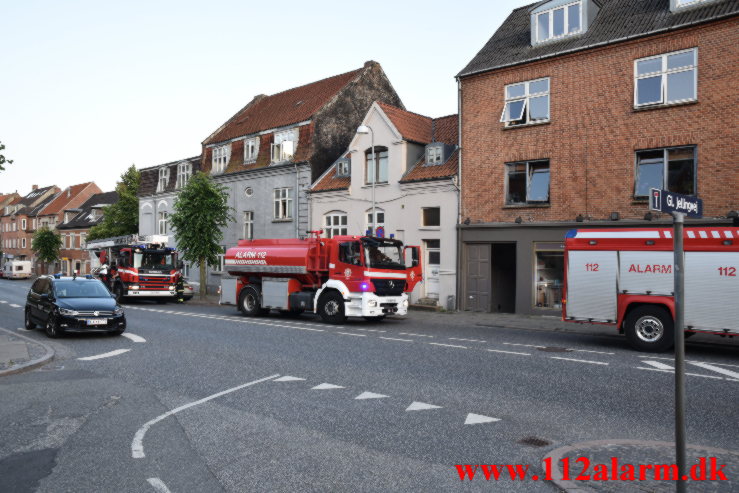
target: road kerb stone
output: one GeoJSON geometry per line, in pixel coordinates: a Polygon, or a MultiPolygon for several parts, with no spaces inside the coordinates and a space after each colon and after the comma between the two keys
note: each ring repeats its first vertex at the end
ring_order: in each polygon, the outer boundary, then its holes
{"type": "Polygon", "coordinates": [[[43,348],[45,352],[43,356],[11,367],[7,369],[0,371],[0,377],[19,373],[37,368],[44,365],[53,360],[55,353],[51,347],[45,344],[10,330],[0,327],[0,331],[4,332],[13,337],[16,337],[22,340],[27,344],[31,344],[39,346],[43,348]]]}

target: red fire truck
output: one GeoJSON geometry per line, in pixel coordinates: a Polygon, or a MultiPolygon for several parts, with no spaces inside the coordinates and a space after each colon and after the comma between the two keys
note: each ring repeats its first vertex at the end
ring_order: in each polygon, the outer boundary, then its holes
{"type": "MultiPolygon", "coordinates": [[[[567,234],[565,244],[565,294],[563,301],[563,318],[568,321],[613,324],[638,350],[659,352],[669,349],[674,344],[674,261],[672,229],[664,228],[643,229],[590,229],[572,230],[567,234]]],[[[739,227],[696,227],[684,229],[685,266],[685,313],[686,337],[700,331],[733,337],[739,333],[739,318],[735,307],[739,298],[739,227]]]]}
{"type": "Polygon", "coordinates": [[[161,235],[142,236],[136,235],[123,236],[89,241],[86,247],[91,253],[91,260],[96,260],[101,265],[96,270],[96,275],[104,281],[118,300],[125,298],[150,298],[162,302],[176,299],[176,285],[181,273],[175,249],[167,247],[167,236],[161,235]]]}
{"type": "Polygon", "coordinates": [[[308,239],[278,239],[240,240],[237,247],[228,249],[225,256],[225,270],[236,278],[236,299],[240,310],[247,316],[266,314],[271,309],[297,314],[307,311],[314,311],[327,323],[341,324],[350,316],[364,317],[369,320],[380,320],[390,314],[405,315],[408,308],[408,295],[422,278],[419,246],[403,246],[402,242],[393,239],[363,236],[335,236],[331,238],[321,238],[321,231],[313,231],[308,239]]]}

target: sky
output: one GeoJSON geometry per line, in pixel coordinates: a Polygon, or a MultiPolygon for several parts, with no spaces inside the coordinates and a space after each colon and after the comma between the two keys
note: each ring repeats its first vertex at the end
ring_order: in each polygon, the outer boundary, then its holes
{"type": "Polygon", "coordinates": [[[32,185],[64,187],[93,180],[104,191],[112,191],[120,175],[131,163],[140,169],[201,154],[200,143],[257,94],[272,94],[361,67],[367,59],[379,62],[408,110],[433,117],[457,113],[456,74],[474,57],[513,9],[528,4],[533,0],[444,1],[428,0],[353,2],[328,0],[264,2],[244,1],[125,1],[121,2],[26,0],[0,3],[0,140],[6,147],[3,155],[15,161],[0,173],[0,193],[29,193],[32,185]]]}

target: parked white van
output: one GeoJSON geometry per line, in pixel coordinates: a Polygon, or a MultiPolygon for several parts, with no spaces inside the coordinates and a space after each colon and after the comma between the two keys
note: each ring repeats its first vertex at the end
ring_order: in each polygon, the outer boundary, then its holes
{"type": "Polygon", "coordinates": [[[8,260],[3,267],[3,277],[9,279],[26,279],[31,277],[31,261],[19,260],[8,260]]]}

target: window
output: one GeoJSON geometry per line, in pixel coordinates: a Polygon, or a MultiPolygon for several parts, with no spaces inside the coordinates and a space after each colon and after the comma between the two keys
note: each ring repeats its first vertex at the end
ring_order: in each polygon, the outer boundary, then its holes
{"type": "Polygon", "coordinates": [[[297,147],[298,135],[298,128],[288,130],[274,133],[274,142],[271,146],[271,162],[276,163],[282,162],[290,160],[293,156],[297,147]]]}
{"type": "Polygon", "coordinates": [[[358,241],[348,242],[340,243],[339,248],[339,260],[340,262],[352,265],[361,265],[362,263],[360,246],[358,241]]]}
{"type": "Polygon", "coordinates": [[[708,1],[710,0],[674,0],[676,9],[677,8],[679,8],[683,7],[697,5],[708,1]]]}
{"type": "Polygon", "coordinates": [[[550,119],[549,105],[550,99],[549,95],[550,87],[549,77],[541,79],[508,85],[505,88],[505,103],[501,119],[507,126],[520,125],[531,123],[547,121],[550,119]]]}
{"type": "Polygon", "coordinates": [[[84,249],[86,246],[86,233],[81,233],[80,236],[80,249],[84,249]]]}
{"type": "Polygon", "coordinates": [[[253,211],[243,211],[243,223],[242,238],[250,240],[254,238],[253,232],[254,222],[254,215],[253,211]]]}
{"type": "Polygon", "coordinates": [[[581,1],[572,3],[536,14],[534,30],[536,34],[536,42],[540,43],[546,41],[552,40],[575,34],[581,32],[582,20],[581,14],[582,10],[581,1]]]}
{"type": "Polygon", "coordinates": [[[681,147],[638,151],[636,155],[636,174],[635,197],[648,197],[651,188],[663,189],[673,192],[688,195],[696,195],[696,170],[695,147],[681,147]]]}
{"type": "MultiPolygon", "coordinates": [[[[158,181],[157,192],[162,192],[165,190],[169,180],[169,167],[163,167],[158,170],[158,181]]],[[[66,223],[66,217],[65,220],[66,223]]]]}
{"type": "Polygon", "coordinates": [[[336,175],[343,177],[350,176],[350,160],[347,158],[341,158],[337,163],[337,168],[336,175]]]}
{"type": "Polygon", "coordinates": [[[17,222],[14,221],[12,224],[12,231],[17,231],[17,222]]]}
{"type": "Polygon", "coordinates": [[[437,165],[442,164],[443,156],[443,148],[440,146],[429,146],[427,149],[426,165],[437,165]]]}
{"type": "Polygon", "coordinates": [[[550,181],[549,160],[536,161],[513,163],[506,164],[506,184],[507,188],[506,199],[506,205],[516,205],[534,203],[549,203],[549,193],[550,181]]]}
{"type": "MultiPolygon", "coordinates": [[[[385,218],[384,211],[377,209],[376,212],[377,216],[377,220],[375,226],[375,232],[377,228],[385,228],[384,220],[385,218]]],[[[370,210],[367,214],[367,230],[371,230],[373,222],[372,219],[372,211],[370,210]]]]}
{"type": "Polygon", "coordinates": [[[436,227],[440,226],[440,207],[434,207],[432,208],[422,208],[422,226],[429,227],[436,227]]]}
{"type": "Polygon", "coordinates": [[[440,265],[440,240],[424,240],[425,247],[427,252],[427,259],[428,264],[436,265],[440,265]]]}
{"type": "Polygon", "coordinates": [[[378,161],[378,167],[374,165],[372,149],[366,150],[366,169],[365,182],[366,184],[379,183],[388,183],[388,149],[385,147],[375,147],[375,157],[378,161]]]}
{"type": "Polygon", "coordinates": [[[190,176],[192,172],[192,164],[188,162],[179,163],[177,167],[177,173],[176,188],[182,188],[186,186],[188,182],[190,176]]]}
{"type": "Polygon", "coordinates": [[[27,228],[27,221],[26,219],[22,219],[21,222],[21,230],[26,230],[27,228]]]}
{"type": "Polygon", "coordinates": [[[292,205],[291,188],[279,188],[274,190],[274,219],[281,220],[292,219],[292,205]]]}
{"type": "Polygon", "coordinates": [[[168,223],[168,212],[163,211],[158,213],[158,234],[163,235],[167,235],[168,223]]]}
{"type": "Polygon", "coordinates": [[[347,218],[347,214],[343,212],[332,212],[325,215],[325,232],[327,239],[337,235],[348,235],[347,218]]]}
{"type": "Polygon", "coordinates": [[[25,250],[27,243],[25,242],[27,242],[26,238],[21,238],[21,248],[24,248],[25,250]]]}
{"type": "Polygon", "coordinates": [[[227,166],[228,162],[230,158],[230,145],[225,145],[221,146],[213,147],[212,156],[212,173],[220,173],[224,172],[227,166]]]}
{"type": "Polygon", "coordinates": [[[668,104],[697,100],[697,49],[676,52],[635,60],[635,107],[651,105],[668,104]]]}
{"type": "Polygon", "coordinates": [[[564,275],[564,245],[561,243],[534,243],[535,259],[534,273],[535,279],[535,286],[534,307],[541,308],[561,309],[562,303],[562,290],[564,275]]]}
{"type": "Polygon", "coordinates": [[[255,161],[257,159],[259,142],[259,137],[247,139],[244,142],[244,162],[246,163],[255,161]]]}
{"type": "Polygon", "coordinates": [[[75,235],[74,233],[70,233],[68,236],[69,240],[69,247],[70,249],[74,249],[75,247],[75,235]]]}
{"type": "Polygon", "coordinates": [[[218,272],[225,272],[225,258],[226,246],[221,246],[222,252],[221,254],[218,254],[219,263],[218,272]]]}

